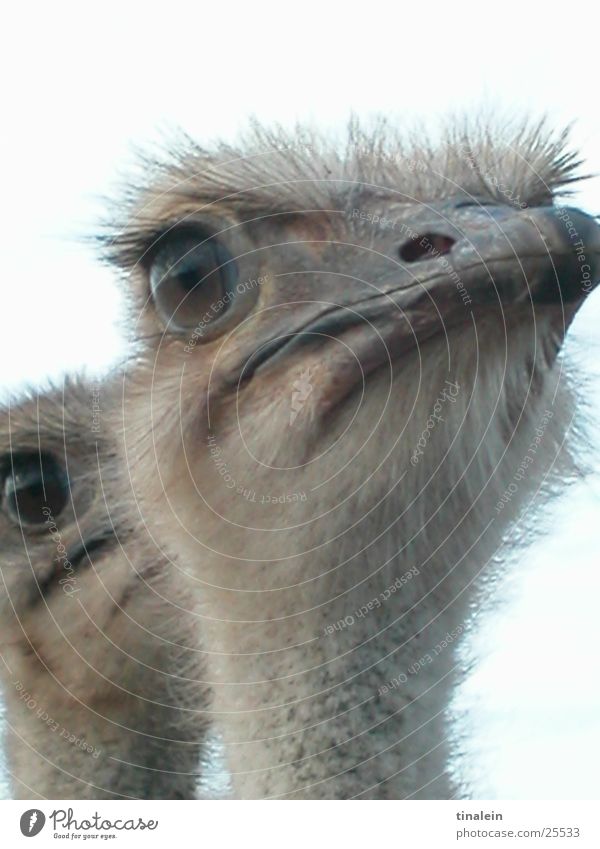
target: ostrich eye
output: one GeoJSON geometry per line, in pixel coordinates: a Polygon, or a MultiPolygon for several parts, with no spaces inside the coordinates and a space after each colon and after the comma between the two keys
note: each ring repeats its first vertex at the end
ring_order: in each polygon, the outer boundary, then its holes
{"type": "Polygon", "coordinates": [[[41,525],[49,519],[58,517],[67,505],[70,491],[68,478],[65,471],[51,454],[32,452],[14,454],[5,458],[2,491],[3,508],[12,520],[23,525],[41,525]]]}
{"type": "Polygon", "coordinates": [[[168,330],[178,333],[188,333],[195,328],[204,329],[212,335],[232,306],[236,293],[237,269],[232,256],[220,241],[210,238],[198,232],[172,233],[166,237],[154,256],[150,270],[150,284],[153,299],[158,312],[168,330]]]}

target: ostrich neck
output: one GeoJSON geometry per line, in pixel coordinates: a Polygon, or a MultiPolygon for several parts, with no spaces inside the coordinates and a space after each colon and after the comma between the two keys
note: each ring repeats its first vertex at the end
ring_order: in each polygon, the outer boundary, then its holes
{"type": "MultiPolygon", "coordinates": [[[[206,629],[207,647],[219,651],[214,657],[216,712],[222,711],[235,793],[243,797],[306,797],[445,798],[451,793],[445,772],[447,753],[444,713],[454,684],[455,647],[464,629],[469,594],[465,589],[468,569],[463,569],[460,580],[447,575],[446,552],[438,553],[435,563],[418,543],[402,551],[399,527],[386,533],[375,546],[340,566],[346,546],[328,545],[317,560],[314,555],[260,566],[248,564],[242,589],[224,590],[209,588],[206,592],[207,608],[213,616],[206,629]]],[[[227,561],[220,561],[213,573],[223,587],[229,579],[227,561]]],[[[361,550],[356,539],[346,541],[349,550],[361,550]]]]}
{"type": "MultiPolygon", "coordinates": [[[[471,463],[476,478],[461,473],[468,463],[453,466],[447,455],[447,439],[461,419],[460,404],[447,402],[447,433],[441,430],[428,446],[427,461],[411,467],[405,445],[417,445],[418,433],[393,442],[383,429],[380,439],[396,447],[364,477],[361,463],[338,463],[344,470],[325,485],[311,488],[311,468],[291,474],[286,487],[280,473],[244,472],[245,455],[223,442],[228,475],[237,482],[252,479],[257,492],[307,491],[307,502],[266,507],[226,488],[231,482],[220,478],[216,463],[204,463],[201,476],[203,491],[210,494],[210,509],[195,517],[195,539],[190,550],[210,615],[205,622],[207,648],[212,654],[216,712],[221,712],[235,791],[241,797],[402,798],[444,798],[452,794],[448,780],[445,712],[455,683],[456,647],[464,630],[476,577],[498,543],[501,530],[473,495],[480,490],[480,468],[471,463]],[[433,470],[439,469],[435,479],[453,481],[446,486],[427,485],[433,470]],[[196,540],[206,543],[199,552],[196,540]]],[[[371,422],[358,420],[358,444],[371,422]]],[[[258,435],[270,433],[266,420],[258,435]]]]}

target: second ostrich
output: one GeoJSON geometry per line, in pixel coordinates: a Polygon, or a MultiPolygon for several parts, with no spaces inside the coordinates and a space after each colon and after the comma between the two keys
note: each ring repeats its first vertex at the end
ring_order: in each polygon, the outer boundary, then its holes
{"type": "Polygon", "coordinates": [[[512,523],[564,469],[571,404],[559,352],[574,314],[599,278],[600,230],[593,218],[557,202],[556,195],[575,178],[576,158],[542,124],[505,129],[455,127],[436,143],[421,138],[409,143],[385,125],[368,132],[354,124],[344,147],[302,128],[296,134],[258,130],[242,145],[204,149],[186,142],[154,170],[150,183],[135,191],[122,222],[107,241],[109,258],[127,273],[132,332],[141,354],[125,388],[122,412],[131,481],[155,536],[175,548],[200,580],[217,721],[223,729],[235,793],[240,797],[445,798],[451,795],[444,714],[456,679],[456,646],[503,536],[512,523]]]}
{"type": "Polygon", "coordinates": [[[202,647],[199,641],[193,584],[172,559],[164,557],[147,538],[136,507],[125,498],[127,474],[116,448],[117,440],[104,424],[95,424],[93,409],[95,395],[110,407],[110,387],[97,388],[78,380],[69,380],[61,387],[0,408],[0,680],[5,706],[7,758],[12,795],[19,798],[87,799],[94,798],[197,798],[201,759],[205,755],[209,693],[203,681],[202,647]]]}

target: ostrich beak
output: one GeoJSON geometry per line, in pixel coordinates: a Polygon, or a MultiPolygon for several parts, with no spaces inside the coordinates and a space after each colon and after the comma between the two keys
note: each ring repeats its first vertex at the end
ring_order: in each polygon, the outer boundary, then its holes
{"type": "Polygon", "coordinates": [[[241,374],[243,382],[272,365],[287,363],[298,350],[321,345],[323,357],[340,363],[342,359],[327,342],[332,338],[345,341],[363,376],[384,363],[390,363],[415,344],[498,309],[532,316],[550,305],[560,314],[564,332],[584,299],[600,281],[600,227],[593,217],[570,207],[513,208],[462,202],[451,204],[428,215],[421,215],[413,228],[420,235],[400,245],[393,275],[387,274],[384,285],[349,285],[347,275],[339,276],[339,290],[325,289],[321,278],[312,293],[306,285],[301,293],[309,298],[299,306],[293,319],[288,311],[270,325],[268,334],[254,343],[252,353],[244,359],[241,374]]]}

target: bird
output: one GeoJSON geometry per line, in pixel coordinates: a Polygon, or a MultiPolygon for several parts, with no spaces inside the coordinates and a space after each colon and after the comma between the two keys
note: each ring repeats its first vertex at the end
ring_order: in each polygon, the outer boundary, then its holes
{"type": "Polygon", "coordinates": [[[135,506],[122,498],[124,465],[118,458],[116,434],[104,426],[102,407],[109,402],[110,386],[70,375],[61,385],[32,390],[6,402],[0,410],[0,574],[0,677],[5,705],[7,762],[13,798],[90,799],[193,799],[201,796],[202,761],[208,749],[210,690],[205,682],[204,657],[198,629],[194,588],[175,561],[151,544],[135,506]]]}
{"type": "Polygon", "coordinates": [[[599,280],[600,229],[596,220],[567,202],[583,166],[565,131],[556,131],[544,120],[452,119],[436,131],[410,131],[384,118],[366,123],[354,118],[341,136],[300,125],[292,130],[255,124],[236,142],[198,143],[186,137],[176,138],[163,155],[149,154],[121,193],[99,236],[101,258],[117,271],[127,302],[131,366],[125,369],[119,419],[131,490],[154,539],[170,546],[198,579],[203,611],[202,630],[218,725],[236,798],[446,799],[466,793],[451,776],[448,707],[461,673],[458,649],[502,559],[503,544],[538,504],[577,472],[577,458],[567,438],[576,402],[560,351],[573,318],[599,280]]]}
{"type": "MultiPolygon", "coordinates": [[[[45,395],[40,433],[31,404],[13,407],[12,430],[3,423],[3,569],[10,602],[2,604],[5,661],[40,694],[53,674],[86,703],[97,696],[87,688],[85,671],[52,653],[52,627],[39,633],[31,604],[57,582],[48,566],[49,538],[24,527],[14,507],[22,501],[39,515],[39,472],[51,479],[56,527],[76,553],[75,576],[102,613],[114,609],[96,584],[112,574],[121,588],[129,571],[118,560],[123,524],[113,525],[113,512],[123,518],[134,573],[148,574],[148,584],[193,579],[201,613],[190,626],[183,612],[175,624],[161,603],[135,596],[135,614],[150,628],[122,639],[140,650],[132,665],[108,650],[102,632],[113,635],[109,621],[92,632],[55,591],[46,608],[81,643],[135,693],[166,685],[154,637],[182,632],[201,645],[211,691],[182,688],[168,706],[212,703],[211,718],[222,737],[235,798],[452,798],[464,793],[451,778],[447,709],[461,672],[457,650],[502,558],[503,544],[533,508],[579,470],[568,437],[575,401],[560,352],[571,321],[598,281],[600,233],[596,220],[562,201],[582,166],[565,133],[531,120],[498,123],[456,120],[431,136],[379,121],[368,127],[353,118],[346,135],[336,139],[311,128],[251,128],[240,142],[202,146],[182,135],[162,157],[148,156],[115,206],[99,238],[102,259],[118,271],[129,306],[127,325],[131,353],[118,377],[118,392],[103,384],[102,440],[90,439],[90,402],[45,395]],[[77,480],[97,482],[102,467],[103,506],[81,504],[82,532],[69,517],[77,501],[77,480]],[[65,448],[78,474],[65,483],[65,448]]],[[[192,773],[187,748],[166,739],[157,758],[124,729],[108,744],[104,724],[86,716],[82,727],[115,762],[93,771],[88,792],[163,797],[165,774],[192,773]],[[158,786],[139,778],[140,767],[155,776],[158,786]]],[[[74,741],[64,762],[49,734],[39,735],[3,672],[9,719],[19,717],[20,739],[51,749],[49,759],[10,755],[17,775],[43,796],[79,754],[74,741]]],[[[135,729],[171,727],[171,712],[142,711],[135,729]]],[[[199,676],[181,673],[192,656],[184,655],[164,661],[184,683],[199,676]]],[[[131,702],[110,693],[107,723],[131,702]]],[[[52,687],[57,722],[63,723],[60,692],[52,687]]],[[[85,776],[93,757],[69,771],[85,776]]]]}

